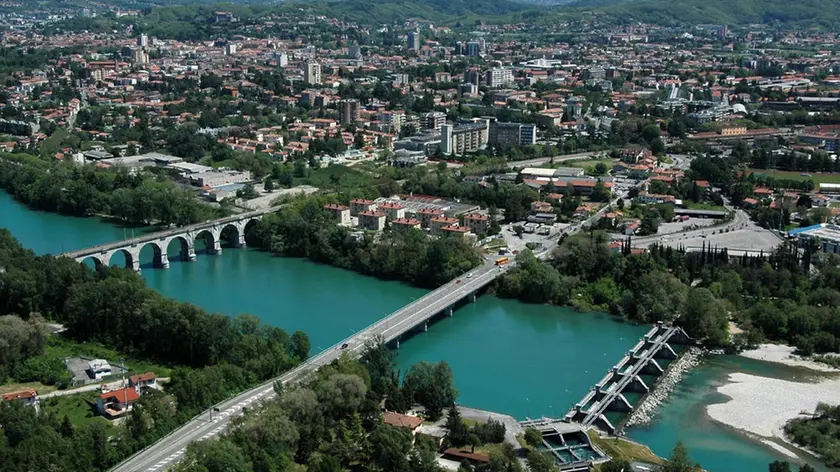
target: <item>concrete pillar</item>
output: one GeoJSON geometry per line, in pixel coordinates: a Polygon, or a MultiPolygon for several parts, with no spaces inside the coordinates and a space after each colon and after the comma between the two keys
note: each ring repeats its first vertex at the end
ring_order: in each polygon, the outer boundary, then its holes
{"type": "Polygon", "coordinates": [[[451,317],[454,316],[454,311],[452,307],[449,307],[445,310],[447,315],[451,317]]]}
{"type": "Polygon", "coordinates": [[[400,347],[400,337],[397,337],[396,340],[396,348],[399,349],[400,347]]]}
{"type": "Polygon", "coordinates": [[[140,265],[139,258],[132,258],[130,262],[130,268],[136,272],[140,272],[141,270],[140,265]]]}
{"type": "Polygon", "coordinates": [[[428,330],[428,321],[425,321],[424,324],[424,332],[427,332],[428,330]]]}
{"type": "Polygon", "coordinates": [[[154,267],[162,269],[169,269],[170,263],[168,257],[165,253],[161,252],[161,255],[156,255],[156,259],[154,262],[154,267]]]}
{"type": "Polygon", "coordinates": [[[469,298],[470,302],[473,302],[473,304],[476,300],[476,294],[477,293],[473,292],[471,294],[470,292],[469,298]]]}
{"type": "Polygon", "coordinates": [[[235,242],[236,247],[243,248],[247,247],[246,246],[245,236],[243,231],[238,232],[238,237],[236,243],[235,242]]]}
{"type": "Polygon", "coordinates": [[[183,260],[192,262],[196,261],[197,257],[195,252],[195,248],[193,246],[189,246],[186,254],[181,254],[183,260]]]}
{"type": "Polygon", "coordinates": [[[213,244],[212,253],[218,255],[222,253],[222,251],[221,242],[219,238],[215,239],[213,244]]]}

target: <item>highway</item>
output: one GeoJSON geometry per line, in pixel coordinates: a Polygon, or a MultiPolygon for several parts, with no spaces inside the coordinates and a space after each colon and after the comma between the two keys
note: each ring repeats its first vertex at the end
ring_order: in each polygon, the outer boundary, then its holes
{"type": "Polygon", "coordinates": [[[167,469],[182,459],[186,448],[191,442],[211,438],[225,430],[231,419],[247,408],[274,397],[273,384],[276,379],[286,384],[301,380],[308,373],[339,358],[345,352],[355,356],[361,354],[365,341],[379,336],[390,342],[449,308],[462,299],[492,282],[502,271],[487,260],[484,265],[444,285],[394,312],[390,315],[345,339],[316,355],[290,372],[215,406],[219,412],[212,413],[209,409],[151,446],[139,452],[114,468],[113,472],[159,472],[167,469]]]}
{"type": "Polygon", "coordinates": [[[199,231],[220,224],[224,224],[238,221],[244,218],[263,215],[269,213],[275,212],[282,208],[280,205],[267,208],[238,214],[223,218],[185,226],[178,227],[129,239],[123,240],[70,252],[62,254],[65,256],[73,258],[99,253],[115,249],[123,248],[161,239],[171,236],[184,234],[191,231],[199,231]]]}

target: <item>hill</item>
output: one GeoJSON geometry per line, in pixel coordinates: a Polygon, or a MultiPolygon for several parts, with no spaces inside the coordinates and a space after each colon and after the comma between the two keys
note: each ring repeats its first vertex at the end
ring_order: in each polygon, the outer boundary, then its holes
{"type": "Polygon", "coordinates": [[[564,13],[581,13],[589,11],[629,22],[704,24],[702,23],[750,24],[758,23],[815,24],[834,27],[840,14],[840,0],[801,0],[794,2],[786,0],[600,0],[580,0],[560,11],[564,13]]]}
{"type": "Polygon", "coordinates": [[[525,4],[506,0],[345,0],[343,1],[319,3],[290,2],[286,6],[294,6],[363,23],[386,23],[414,18],[444,23],[452,23],[458,20],[469,21],[478,19],[498,21],[512,13],[521,12],[533,7],[525,4]]]}

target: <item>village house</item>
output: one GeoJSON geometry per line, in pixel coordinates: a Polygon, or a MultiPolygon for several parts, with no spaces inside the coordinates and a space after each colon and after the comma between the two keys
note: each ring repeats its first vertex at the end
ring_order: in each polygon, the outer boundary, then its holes
{"type": "Polygon", "coordinates": [[[118,418],[124,415],[132,409],[134,404],[139,400],[140,396],[136,388],[126,387],[121,389],[115,390],[101,394],[97,399],[97,410],[104,416],[110,419],[118,418]]]}
{"type": "Polygon", "coordinates": [[[377,206],[373,200],[361,199],[355,199],[350,201],[350,216],[357,216],[363,212],[371,212],[376,210],[377,206]]]}
{"type": "Polygon", "coordinates": [[[155,372],[148,372],[141,374],[137,374],[129,377],[129,386],[135,388],[139,393],[148,388],[157,389],[157,378],[155,372]]]}
{"type": "Polygon", "coordinates": [[[337,220],[338,224],[344,226],[351,226],[351,211],[349,207],[343,205],[337,204],[325,204],[324,209],[333,217],[337,220]]]}
{"type": "Polygon", "coordinates": [[[37,406],[38,402],[38,398],[36,390],[32,389],[28,389],[26,390],[11,392],[2,395],[3,402],[7,403],[14,402],[19,402],[27,406],[37,406]]]}

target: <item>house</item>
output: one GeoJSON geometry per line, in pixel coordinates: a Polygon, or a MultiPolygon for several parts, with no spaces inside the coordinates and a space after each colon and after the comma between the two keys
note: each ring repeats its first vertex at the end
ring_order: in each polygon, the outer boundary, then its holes
{"type": "Polygon", "coordinates": [[[358,214],[359,226],[365,229],[375,231],[381,231],[385,228],[386,218],[386,214],[381,212],[373,211],[363,211],[358,214]]]}
{"type": "Polygon", "coordinates": [[[552,206],[550,203],[542,201],[532,201],[531,204],[531,212],[552,212],[552,206]]]}
{"type": "Polygon", "coordinates": [[[95,359],[90,361],[89,360],[89,365],[88,372],[91,377],[97,380],[101,380],[104,377],[108,376],[112,374],[112,368],[106,360],[102,359],[95,359]]]}
{"type": "Polygon", "coordinates": [[[125,414],[132,409],[134,404],[139,400],[140,396],[136,389],[129,387],[120,389],[101,394],[97,400],[97,410],[104,416],[111,418],[117,418],[125,414]]]}
{"type": "Polygon", "coordinates": [[[351,211],[349,207],[343,205],[335,204],[326,204],[323,208],[327,211],[337,220],[339,225],[346,226],[351,226],[351,211]]]}
{"type": "Polygon", "coordinates": [[[457,218],[452,218],[444,216],[440,216],[431,220],[429,226],[432,234],[439,234],[442,228],[448,226],[456,226],[460,223],[457,218]]]}
{"type": "Polygon", "coordinates": [[[751,208],[757,206],[759,203],[759,201],[753,198],[744,198],[743,201],[743,206],[747,208],[751,208]]]}
{"type": "Polygon", "coordinates": [[[824,207],[828,206],[830,202],[830,198],[824,195],[818,194],[811,196],[811,202],[812,206],[819,207],[824,207]]]}
{"type": "Polygon", "coordinates": [[[466,238],[472,235],[469,228],[462,226],[450,225],[448,226],[444,226],[440,228],[440,234],[452,234],[459,235],[462,237],[466,238]]]}
{"type": "Polygon", "coordinates": [[[2,395],[3,402],[11,402],[13,401],[20,402],[27,406],[36,406],[38,403],[37,391],[33,389],[25,390],[7,393],[2,395]]]}
{"type": "Polygon", "coordinates": [[[416,416],[412,416],[399,413],[387,411],[383,413],[383,422],[391,426],[408,429],[413,434],[415,434],[417,429],[422,425],[423,421],[422,419],[416,416]]]}
{"type": "Polygon", "coordinates": [[[129,377],[129,386],[133,387],[139,392],[146,388],[150,388],[157,389],[157,380],[155,372],[147,372],[142,374],[137,374],[129,377]]]}
{"type": "Polygon", "coordinates": [[[477,234],[483,234],[487,232],[489,228],[489,216],[476,213],[472,213],[464,216],[464,224],[472,233],[477,234]]]}
{"type": "Polygon", "coordinates": [[[350,216],[357,216],[363,212],[371,212],[376,209],[376,205],[374,201],[365,199],[355,199],[350,201],[350,216]]]}
{"type": "Polygon", "coordinates": [[[649,204],[676,203],[676,198],[671,195],[652,194],[645,192],[641,192],[638,197],[640,203],[649,204]]]}
{"type": "Polygon", "coordinates": [[[450,448],[443,452],[443,458],[457,462],[466,461],[472,464],[489,464],[490,460],[489,456],[485,454],[471,453],[466,451],[462,451],[456,448],[450,448]]]}

